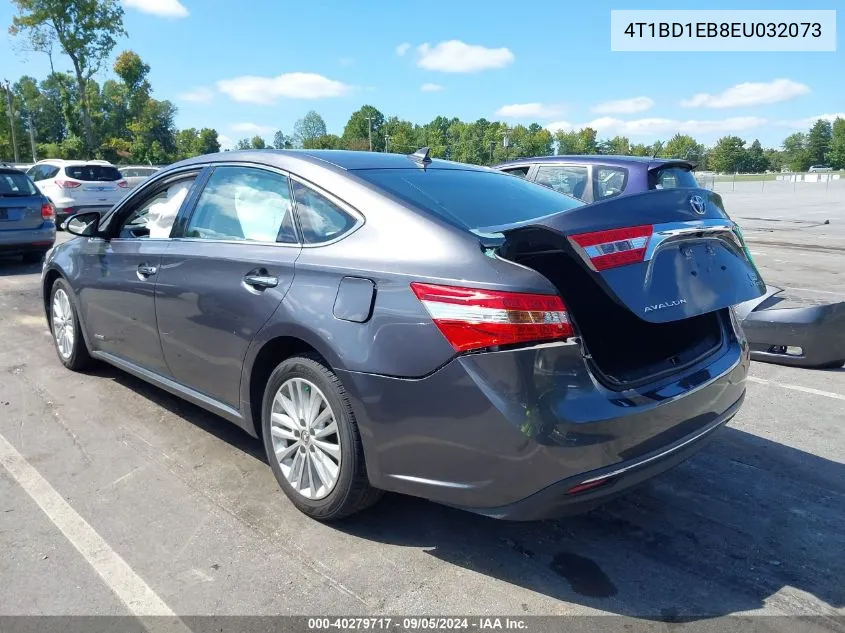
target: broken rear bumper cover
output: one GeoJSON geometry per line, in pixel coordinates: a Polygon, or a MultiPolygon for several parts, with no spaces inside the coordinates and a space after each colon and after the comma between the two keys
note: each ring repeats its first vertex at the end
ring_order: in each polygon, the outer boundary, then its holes
{"type": "Polygon", "coordinates": [[[837,367],[845,364],[845,302],[794,307],[788,307],[780,288],[767,285],[767,291],[762,297],[735,306],[735,314],[740,318],[751,349],[751,355],[753,360],[792,366],[812,368],[837,367]]]}

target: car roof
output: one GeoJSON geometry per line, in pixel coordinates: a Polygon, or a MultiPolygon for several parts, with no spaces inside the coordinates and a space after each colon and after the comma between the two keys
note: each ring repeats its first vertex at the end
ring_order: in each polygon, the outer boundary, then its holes
{"type": "MultiPolygon", "coordinates": [[[[203,155],[184,160],[169,166],[170,168],[208,163],[238,161],[262,163],[285,168],[298,162],[327,167],[337,170],[349,171],[371,169],[408,169],[423,166],[410,155],[378,152],[340,150],[236,150],[203,155]]],[[[458,170],[489,171],[489,168],[438,159],[433,159],[424,165],[426,169],[449,169],[458,170]]]]}
{"type": "Polygon", "coordinates": [[[35,164],[49,164],[65,166],[90,165],[115,166],[111,163],[103,160],[84,160],[54,159],[44,159],[39,161],[35,164]]]}
{"type": "Polygon", "coordinates": [[[589,154],[591,155],[565,155],[543,156],[516,159],[495,166],[499,168],[523,164],[570,162],[619,166],[641,165],[650,170],[667,165],[676,165],[694,169],[694,163],[682,159],[635,156],[589,154]]]}

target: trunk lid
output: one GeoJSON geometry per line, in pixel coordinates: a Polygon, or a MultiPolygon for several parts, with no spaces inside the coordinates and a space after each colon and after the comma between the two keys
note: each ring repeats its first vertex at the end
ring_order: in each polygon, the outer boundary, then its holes
{"type": "Polygon", "coordinates": [[[81,183],[79,187],[69,190],[76,204],[80,206],[88,206],[101,205],[105,207],[110,207],[122,198],[128,189],[119,187],[117,183],[123,179],[119,171],[113,166],[92,164],[68,166],[64,169],[68,178],[81,183]]]}
{"type": "Polygon", "coordinates": [[[485,232],[499,232],[506,236],[505,249],[536,250],[544,245],[566,252],[588,272],[609,296],[643,320],[652,323],[667,323],[711,312],[756,298],[765,293],[765,284],[747,254],[741,234],[725,212],[720,195],[705,189],[667,189],[626,196],[570,209],[563,212],[516,224],[484,228],[485,232]]]}
{"type": "Polygon", "coordinates": [[[0,230],[17,230],[34,229],[40,227],[43,222],[41,211],[43,200],[36,187],[26,175],[16,170],[4,169],[0,171],[0,230]]]}

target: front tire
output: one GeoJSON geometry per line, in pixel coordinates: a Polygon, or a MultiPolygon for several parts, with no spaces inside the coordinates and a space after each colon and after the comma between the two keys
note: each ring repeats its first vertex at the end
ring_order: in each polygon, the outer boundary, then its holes
{"type": "Polygon", "coordinates": [[[296,507],[311,518],[323,521],[337,520],[363,510],[377,501],[382,492],[371,487],[368,480],[360,436],[346,392],[336,375],[318,359],[310,356],[296,356],[283,361],[269,377],[262,404],[262,433],[268,461],[283,491],[296,507]]]}
{"type": "Polygon", "coordinates": [[[53,285],[50,296],[50,326],[57,354],[61,362],[68,368],[75,371],[80,371],[90,364],[91,358],[83,337],[74,299],[74,295],[68,283],[63,278],[57,278],[53,285]]]}

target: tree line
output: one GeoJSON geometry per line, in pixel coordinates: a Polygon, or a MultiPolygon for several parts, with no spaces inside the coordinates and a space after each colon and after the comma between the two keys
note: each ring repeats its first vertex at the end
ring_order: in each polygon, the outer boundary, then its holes
{"type": "MultiPolygon", "coordinates": [[[[148,78],[150,67],[132,50],[118,54],[112,68],[114,76],[100,84],[93,78],[104,69],[120,37],[126,36],[119,0],[12,0],[18,10],[9,29],[29,50],[47,55],[52,72],[42,80],[24,75],[2,92],[8,116],[0,118],[0,159],[25,161],[32,157],[32,145],[39,158],[101,158],[118,163],[133,162],[164,164],[192,156],[221,150],[217,130],[175,127],[177,109],[171,101],[155,99],[148,78]],[[57,53],[69,59],[72,72],[56,72],[52,62],[57,53]]],[[[365,105],[351,115],[340,136],[328,133],[324,119],[313,109],[296,122],[290,134],[277,130],[269,145],[263,136],[240,139],[235,149],[293,148],[370,150],[409,153],[427,145],[432,156],[474,164],[493,164],[514,158],[558,154],[607,154],[680,158],[696,163],[699,169],[728,173],[749,173],[786,168],[800,172],[817,163],[845,170],[845,120],[817,120],[808,131],[789,135],[778,148],[764,148],[756,138],[750,145],[736,135],[721,137],[711,148],[680,132],[667,140],[649,144],[633,143],[626,136],[599,139],[594,128],[552,132],[537,123],[511,126],[482,118],[470,123],[440,115],[425,125],[385,115],[372,105],[365,105]]]]}

